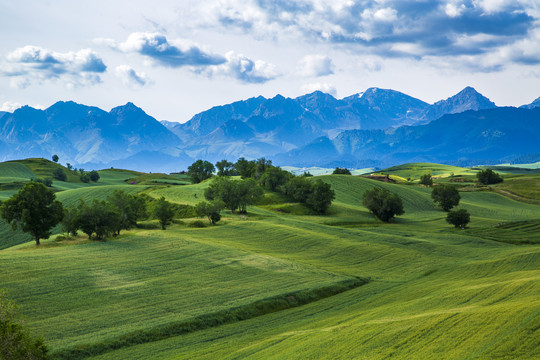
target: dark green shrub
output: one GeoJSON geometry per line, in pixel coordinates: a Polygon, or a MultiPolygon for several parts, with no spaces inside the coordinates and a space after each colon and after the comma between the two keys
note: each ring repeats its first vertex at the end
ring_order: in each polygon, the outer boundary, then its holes
{"type": "Polygon", "coordinates": [[[341,175],[351,175],[351,172],[346,168],[336,167],[334,171],[333,172],[334,175],[338,174],[341,175]]]}
{"type": "Polygon", "coordinates": [[[195,220],[189,223],[188,222],[188,227],[195,228],[202,228],[206,227],[206,225],[203,221],[199,220],[195,220]]]}
{"type": "Polygon", "coordinates": [[[54,179],[56,179],[60,181],[66,181],[67,179],[67,177],[66,173],[60,168],[58,168],[53,171],[53,175],[54,179]]]}
{"type": "Polygon", "coordinates": [[[439,204],[444,211],[450,211],[453,207],[458,205],[460,200],[460,196],[458,190],[454,186],[450,185],[443,184],[435,187],[432,191],[431,196],[434,202],[439,204]]]}
{"type": "Polygon", "coordinates": [[[503,182],[503,178],[497,173],[490,169],[486,169],[477,173],[477,177],[479,182],[484,185],[494,184],[498,183],[503,182]]]}
{"type": "Polygon", "coordinates": [[[459,209],[454,211],[450,211],[447,215],[446,221],[450,224],[454,225],[457,228],[465,228],[465,227],[470,221],[470,215],[467,210],[463,209],[459,209]]]}
{"type": "Polygon", "coordinates": [[[385,222],[389,222],[394,216],[403,214],[404,212],[402,201],[398,195],[385,189],[377,188],[373,188],[365,192],[363,196],[363,205],[371,211],[376,217],[385,222]]]}
{"type": "Polygon", "coordinates": [[[428,174],[423,174],[420,179],[419,183],[426,186],[432,186],[433,184],[433,180],[431,174],[427,173],[428,174]]]}

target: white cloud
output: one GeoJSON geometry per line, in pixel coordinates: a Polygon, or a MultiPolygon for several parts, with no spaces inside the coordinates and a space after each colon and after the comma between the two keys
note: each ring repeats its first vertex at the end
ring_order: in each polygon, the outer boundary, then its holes
{"type": "Polygon", "coordinates": [[[336,96],[337,92],[336,87],[328,83],[321,83],[317,82],[317,83],[304,84],[301,88],[303,92],[310,93],[314,92],[315,91],[319,91],[330,94],[334,96],[336,96]]]}
{"type": "Polygon", "coordinates": [[[318,77],[333,74],[334,72],[334,65],[331,58],[325,55],[308,55],[299,61],[297,69],[298,74],[309,77],[318,77]]]}
{"type": "Polygon", "coordinates": [[[382,70],[383,66],[382,62],[381,61],[374,58],[366,57],[362,58],[359,62],[359,66],[363,69],[369,72],[377,72],[382,70]]]}
{"type": "Polygon", "coordinates": [[[94,40],[102,43],[120,50],[127,53],[138,53],[157,62],[158,64],[169,67],[196,66],[205,66],[222,64],[226,61],[222,56],[209,53],[196,44],[183,40],[169,41],[164,34],[158,33],[137,32],[129,35],[125,42],[118,44],[109,39],[100,39],[94,40]]]}
{"type": "Polygon", "coordinates": [[[121,79],[124,84],[133,88],[137,88],[145,86],[151,83],[151,82],[146,73],[142,72],[137,72],[131,67],[127,65],[120,65],[115,68],[115,75],[121,79]]]}
{"type": "Polygon", "coordinates": [[[20,103],[11,101],[5,101],[0,107],[0,111],[11,112],[12,112],[21,107],[23,106],[20,103]]]}
{"type": "Polygon", "coordinates": [[[1,71],[3,75],[12,77],[11,85],[17,87],[24,88],[34,83],[40,83],[51,80],[57,80],[61,79],[69,88],[73,87],[87,85],[92,85],[101,82],[100,74],[105,72],[107,68],[100,57],[95,52],[90,49],[84,49],[74,52],[61,53],[52,51],[41,47],[28,45],[17,49],[6,55],[8,65],[1,71]]]}
{"type": "Polygon", "coordinates": [[[203,73],[210,77],[215,76],[226,76],[235,78],[243,82],[250,83],[263,83],[274,79],[280,75],[276,66],[261,60],[253,60],[241,54],[230,51],[225,56],[226,60],[225,64],[210,66],[202,70],[196,69],[193,70],[198,73],[203,73]]]}
{"type": "Polygon", "coordinates": [[[447,3],[445,6],[445,12],[449,17],[454,18],[461,16],[463,12],[466,8],[464,4],[452,3],[447,3]]]}

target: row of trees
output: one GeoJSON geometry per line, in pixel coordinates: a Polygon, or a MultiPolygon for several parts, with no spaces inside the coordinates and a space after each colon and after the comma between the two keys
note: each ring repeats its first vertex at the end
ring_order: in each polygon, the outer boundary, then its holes
{"type": "MultiPolygon", "coordinates": [[[[486,185],[495,184],[503,182],[503,178],[497,173],[490,169],[489,169],[479,171],[476,175],[479,183],[486,185]]],[[[421,176],[419,183],[426,186],[433,186],[433,179],[430,173],[426,173],[421,176]]]]}
{"type": "Polygon", "coordinates": [[[171,222],[178,209],[162,197],[158,199],[153,199],[147,196],[132,195],[120,190],[116,190],[105,200],[94,200],[87,202],[81,199],[77,206],[63,207],[62,203],[55,198],[55,194],[44,185],[36,182],[30,182],[11,198],[3,202],[0,207],[0,215],[15,231],[18,227],[24,232],[30,233],[38,246],[41,239],[47,239],[51,235],[51,231],[58,223],[62,224],[63,231],[69,235],[76,235],[78,230],[98,240],[111,235],[119,235],[121,230],[133,228],[141,220],[152,218],[159,220],[162,229],[166,228],[171,222]]]}

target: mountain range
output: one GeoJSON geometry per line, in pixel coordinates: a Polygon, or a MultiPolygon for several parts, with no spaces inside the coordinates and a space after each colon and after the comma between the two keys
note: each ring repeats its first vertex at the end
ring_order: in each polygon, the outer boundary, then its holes
{"type": "Polygon", "coordinates": [[[240,157],[251,159],[262,157],[273,159],[276,164],[302,166],[318,165],[332,167],[339,165],[348,167],[383,166],[412,161],[464,163],[510,161],[516,157],[533,156],[539,153],[540,98],[520,108],[500,108],[469,86],[452,97],[430,104],[394,90],[370,88],[364,92],[340,99],[318,91],[292,99],[278,95],[269,99],[261,96],[212,108],[196,115],[185,123],[158,121],[130,102],[107,111],[71,102],[58,102],[43,111],[26,106],[12,112],[0,112],[0,161],[28,157],[51,157],[53,153],[59,155],[62,161],[86,168],[122,167],[148,171],[176,171],[184,169],[196,159],[204,159],[214,162],[224,159],[234,161],[240,157]]]}

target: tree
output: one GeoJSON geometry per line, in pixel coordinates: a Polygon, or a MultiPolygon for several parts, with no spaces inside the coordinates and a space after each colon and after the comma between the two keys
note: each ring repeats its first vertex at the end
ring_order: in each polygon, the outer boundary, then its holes
{"type": "Polygon", "coordinates": [[[52,157],[52,159],[56,164],[59,160],[59,159],[58,155],[54,154],[52,157]]]}
{"type": "Polygon", "coordinates": [[[73,205],[69,207],[64,209],[64,215],[62,221],[61,220],[62,231],[68,235],[76,236],[77,234],[78,226],[76,222],[77,217],[78,213],[76,208],[73,205]]]}
{"type": "Polygon", "coordinates": [[[188,176],[192,179],[193,183],[199,183],[202,181],[211,177],[215,169],[214,165],[210,162],[201,160],[198,160],[188,167],[188,176]]]}
{"type": "Polygon", "coordinates": [[[226,160],[221,160],[216,163],[216,167],[218,170],[217,175],[220,176],[232,176],[235,174],[234,163],[230,162],[226,160]]]}
{"type": "Polygon", "coordinates": [[[291,173],[282,169],[278,167],[271,167],[266,169],[265,173],[260,177],[260,184],[267,189],[271,191],[276,191],[279,187],[283,185],[292,177],[291,173]]]}
{"type": "Polygon", "coordinates": [[[99,180],[100,176],[98,172],[94,170],[92,170],[88,175],[90,180],[94,182],[97,182],[99,180]]]}
{"type": "Polygon", "coordinates": [[[67,176],[64,171],[60,168],[58,168],[53,171],[53,175],[54,179],[60,180],[61,181],[65,181],[67,180],[67,176]]]}
{"type": "Polygon", "coordinates": [[[312,185],[311,192],[307,197],[305,204],[314,211],[319,214],[325,214],[329,207],[335,197],[335,192],[331,188],[330,184],[328,184],[319,179],[312,185]]]}
{"type": "Polygon", "coordinates": [[[94,233],[96,240],[101,240],[110,235],[114,234],[118,223],[120,222],[120,217],[111,204],[105,201],[94,199],[89,206],[82,198],[79,202],[75,223],[77,227],[91,238],[94,233]]]}
{"type": "Polygon", "coordinates": [[[450,211],[447,215],[446,221],[450,224],[454,225],[457,228],[465,228],[465,227],[470,221],[470,215],[467,210],[463,209],[459,209],[454,211],[450,211]]]}
{"type": "Polygon", "coordinates": [[[243,156],[237,160],[237,161],[234,166],[237,174],[241,176],[243,179],[253,177],[255,176],[255,170],[256,166],[255,162],[246,160],[243,156]]]}
{"type": "Polygon", "coordinates": [[[258,179],[264,174],[266,170],[272,167],[272,161],[268,160],[263,157],[263,158],[258,159],[255,163],[255,178],[258,179]]]}
{"type": "Polygon", "coordinates": [[[63,207],[61,203],[55,199],[55,194],[41,183],[31,182],[25,185],[20,191],[11,198],[2,203],[0,210],[0,215],[15,230],[19,227],[25,232],[30,233],[35,240],[37,246],[40,244],[40,239],[48,239],[51,233],[51,229],[59,223],[63,216],[63,207]]]}
{"type": "Polygon", "coordinates": [[[139,196],[129,194],[121,190],[115,190],[111,195],[107,197],[107,201],[111,204],[118,216],[119,221],[115,224],[114,228],[116,235],[119,235],[122,229],[129,229],[136,226],[138,220],[144,219],[147,215],[145,199],[139,196]]]}
{"type": "Polygon", "coordinates": [[[44,178],[34,177],[30,179],[31,182],[40,183],[46,186],[47,187],[52,187],[53,182],[51,178],[44,178]]]}
{"type": "Polygon", "coordinates": [[[312,183],[305,177],[297,177],[295,176],[290,179],[281,187],[281,191],[289,198],[297,202],[305,203],[308,197],[312,191],[312,183]]]}
{"type": "Polygon", "coordinates": [[[89,183],[90,181],[90,175],[82,169],[79,170],[80,174],[80,180],[85,183],[89,183]]]}
{"type": "Polygon", "coordinates": [[[217,223],[221,218],[220,212],[224,205],[221,201],[215,201],[210,203],[206,202],[201,202],[196,205],[195,208],[197,215],[201,217],[206,216],[211,224],[217,223]]]}
{"type": "Polygon", "coordinates": [[[478,181],[484,185],[496,184],[497,183],[503,182],[503,178],[497,173],[490,169],[486,169],[477,173],[477,175],[478,181]]]}
{"type": "Polygon", "coordinates": [[[450,185],[443,184],[435,187],[432,191],[431,196],[434,202],[439,204],[444,211],[450,211],[453,207],[458,205],[460,200],[460,196],[458,190],[454,186],[450,185]]]}
{"type": "Polygon", "coordinates": [[[431,174],[427,173],[421,176],[419,183],[426,186],[432,186],[433,184],[433,180],[431,174]]]}
{"type": "Polygon", "coordinates": [[[154,202],[153,213],[154,217],[159,220],[162,230],[166,230],[166,226],[171,223],[174,216],[174,211],[171,203],[169,202],[162,196],[161,198],[154,202]]]}
{"type": "Polygon", "coordinates": [[[386,189],[377,188],[373,188],[364,192],[363,199],[363,205],[371,211],[376,217],[385,222],[389,222],[394,216],[404,214],[403,204],[401,198],[396,194],[391,192],[386,189]]]}
{"type": "Polygon", "coordinates": [[[66,163],[66,166],[68,170],[72,170],[73,168],[73,167],[70,163],[66,163]]]}
{"type": "Polygon", "coordinates": [[[346,168],[336,167],[334,171],[333,172],[334,175],[351,175],[351,172],[346,168]]]}
{"type": "Polygon", "coordinates": [[[232,180],[225,177],[215,179],[211,185],[205,190],[205,198],[210,201],[215,200],[221,200],[224,204],[224,206],[234,212],[237,210],[241,213],[246,213],[247,206],[253,204],[261,198],[263,194],[262,188],[258,185],[254,179],[238,180],[232,180]]]}
{"type": "Polygon", "coordinates": [[[18,319],[18,309],[14,302],[6,298],[4,293],[0,291],[0,359],[17,359],[44,360],[49,358],[47,354],[48,350],[42,338],[32,338],[26,328],[22,326],[18,319]]]}

